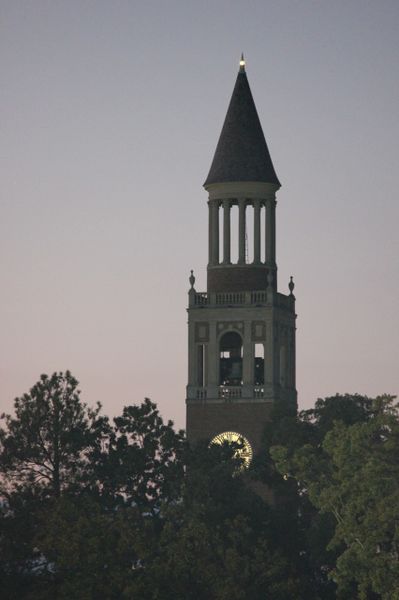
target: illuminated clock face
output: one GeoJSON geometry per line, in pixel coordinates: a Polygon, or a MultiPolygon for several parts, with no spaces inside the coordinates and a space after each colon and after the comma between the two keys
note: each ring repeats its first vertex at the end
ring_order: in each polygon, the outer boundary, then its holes
{"type": "Polygon", "coordinates": [[[211,440],[210,444],[217,444],[221,445],[225,442],[232,443],[237,442],[243,445],[235,451],[235,456],[240,458],[243,462],[241,468],[248,468],[251,462],[253,453],[252,448],[248,440],[243,436],[237,432],[227,431],[217,435],[211,440]]]}

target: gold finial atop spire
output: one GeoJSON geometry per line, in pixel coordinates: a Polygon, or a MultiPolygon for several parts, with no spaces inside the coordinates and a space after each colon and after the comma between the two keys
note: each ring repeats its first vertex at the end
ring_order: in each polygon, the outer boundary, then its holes
{"type": "Polygon", "coordinates": [[[241,57],[239,64],[240,68],[239,71],[241,72],[245,72],[245,62],[244,55],[242,52],[241,57]]]}

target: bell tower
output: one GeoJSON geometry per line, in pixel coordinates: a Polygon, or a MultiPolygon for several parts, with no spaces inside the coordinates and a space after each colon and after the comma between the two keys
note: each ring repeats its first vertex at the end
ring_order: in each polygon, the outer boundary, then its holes
{"type": "Polygon", "coordinates": [[[259,450],[264,425],[269,420],[273,403],[284,402],[296,406],[297,396],[295,385],[295,308],[294,285],[291,277],[288,294],[278,293],[276,254],[276,193],[280,188],[251,93],[245,69],[245,60],[241,57],[239,72],[210,170],[204,186],[208,194],[209,220],[209,257],[207,269],[207,292],[196,292],[193,272],[190,278],[188,317],[188,336],[187,437],[192,443],[202,439],[219,441],[230,434],[241,435],[254,454],[259,450]]]}

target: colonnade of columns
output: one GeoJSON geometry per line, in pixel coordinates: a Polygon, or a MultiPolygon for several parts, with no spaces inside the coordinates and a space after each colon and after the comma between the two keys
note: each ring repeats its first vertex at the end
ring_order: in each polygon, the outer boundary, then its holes
{"type": "Polygon", "coordinates": [[[262,264],[261,257],[261,209],[265,205],[265,265],[275,265],[276,229],[275,208],[277,202],[273,199],[258,199],[250,200],[243,198],[237,199],[212,200],[208,201],[209,209],[209,265],[231,264],[231,210],[232,206],[238,205],[238,264],[246,264],[246,213],[248,206],[253,207],[254,214],[253,225],[253,264],[262,264]],[[219,254],[219,208],[223,209],[223,256],[221,262],[219,254]]]}

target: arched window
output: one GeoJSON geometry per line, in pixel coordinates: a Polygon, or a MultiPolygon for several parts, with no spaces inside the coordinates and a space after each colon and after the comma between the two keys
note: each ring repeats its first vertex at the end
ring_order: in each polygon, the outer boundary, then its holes
{"type": "Polygon", "coordinates": [[[229,386],[237,386],[242,385],[242,358],[243,354],[242,349],[242,338],[237,332],[227,332],[220,338],[220,361],[219,384],[229,386]]]}

